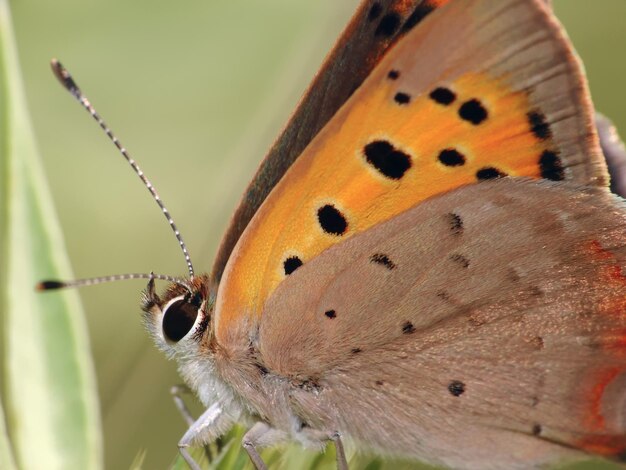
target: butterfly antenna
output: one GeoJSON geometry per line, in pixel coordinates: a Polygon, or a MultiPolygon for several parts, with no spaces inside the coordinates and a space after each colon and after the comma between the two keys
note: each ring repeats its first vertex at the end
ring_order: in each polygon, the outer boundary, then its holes
{"type": "MultiPolygon", "coordinates": [[[[187,248],[179,231],[169,212],[152,184],[148,179],[135,161],[130,155],[97,112],[87,98],[81,91],[66,68],[56,59],[51,59],[51,66],[54,74],[62,85],[69,91],[90,114],[96,121],[109,138],[118,149],[139,177],[161,209],[174,233],[185,258],[187,265],[190,277],[194,278],[194,269],[187,248]]],[[[115,275],[107,278],[96,278],[70,282],[71,286],[90,285],[94,283],[98,279],[104,279],[99,282],[107,282],[110,280],[117,280],[115,275]]],[[[129,274],[127,275],[121,275],[120,279],[131,279],[134,277],[123,277],[126,276],[137,276],[136,278],[146,278],[147,274],[129,274]]],[[[158,279],[167,278],[154,276],[158,279]]],[[[69,284],[63,287],[70,287],[69,284]]]]}
{"type": "Polygon", "coordinates": [[[134,279],[154,279],[163,280],[178,284],[191,291],[190,287],[185,281],[172,276],[150,273],[129,273],[123,274],[106,276],[68,281],[48,280],[42,281],[37,284],[36,290],[41,291],[53,290],[67,288],[73,288],[89,286],[110,282],[134,279]]]}

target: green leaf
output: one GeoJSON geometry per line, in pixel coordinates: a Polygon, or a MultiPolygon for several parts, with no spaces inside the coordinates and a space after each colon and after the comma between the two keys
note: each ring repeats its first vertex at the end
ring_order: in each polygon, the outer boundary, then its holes
{"type": "MultiPolygon", "coordinates": [[[[76,292],[36,293],[34,287],[38,280],[45,278],[66,278],[71,276],[60,231],[38,155],[25,101],[7,0],[0,0],[0,242],[2,251],[0,255],[0,302],[2,306],[3,360],[3,401],[12,456],[20,469],[98,469],[102,467],[101,432],[95,381],[84,318],[76,292]]],[[[0,466],[11,459],[6,444],[0,438],[0,466]]]]}
{"type": "Polygon", "coordinates": [[[15,462],[13,454],[10,443],[10,441],[6,427],[4,414],[2,409],[0,406],[0,468],[8,470],[13,470],[17,468],[15,462]]]}

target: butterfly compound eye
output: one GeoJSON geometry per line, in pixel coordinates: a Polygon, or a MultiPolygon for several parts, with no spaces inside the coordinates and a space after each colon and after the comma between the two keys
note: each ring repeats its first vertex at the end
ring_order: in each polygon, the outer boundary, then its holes
{"type": "Polygon", "coordinates": [[[197,305],[197,302],[190,302],[188,299],[182,298],[171,303],[165,308],[162,323],[163,332],[168,341],[175,342],[180,341],[191,330],[195,323],[199,312],[200,305],[197,305]]]}

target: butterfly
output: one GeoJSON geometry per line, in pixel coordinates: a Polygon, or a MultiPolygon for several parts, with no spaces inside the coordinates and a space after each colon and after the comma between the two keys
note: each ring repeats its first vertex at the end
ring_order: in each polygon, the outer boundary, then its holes
{"type": "MultiPolygon", "coordinates": [[[[607,170],[593,122],[593,112],[584,76],[570,45],[545,2],[538,0],[365,0],[258,171],[234,215],[209,274],[196,275],[188,255],[189,279],[172,281],[163,294],[157,294],[153,274],[143,297],[144,320],[157,345],[178,362],[181,376],[207,408],[178,443],[190,468],[198,468],[187,447],[214,440],[240,421],[251,425],[242,442],[257,469],[265,468],[257,448],[290,440],[318,449],[332,441],[337,448],[338,468],[347,468],[342,441],[346,439],[367,450],[455,468],[531,468],[592,454],[618,459],[626,452],[626,276],[624,272],[626,215],[623,201],[609,193],[607,170]]],[[[80,93],[57,63],[56,74],[80,100],[80,93]]]]}

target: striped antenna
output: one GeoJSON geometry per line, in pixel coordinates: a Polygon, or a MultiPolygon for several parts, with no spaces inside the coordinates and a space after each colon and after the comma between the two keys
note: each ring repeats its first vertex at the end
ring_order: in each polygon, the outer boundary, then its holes
{"type": "MultiPolygon", "coordinates": [[[[174,233],[183,252],[188,269],[190,277],[194,278],[194,269],[187,248],[179,231],[169,212],[162,201],[154,187],[134,160],[130,156],[126,149],[122,145],[79,88],[69,73],[57,59],[51,59],[51,66],[54,74],[62,85],[67,89],[92,116],[128,162],[138,176],[149,191],[154,199],[161,209],[174,233]]],[[[146,274],[126,274],[128,275],[113,276],[102,278],[88,279],[63,283],[65,287],[88,285],[96,283],[95,281],[101,279],[98,283],[111,280],[141,278],[148,278],[146,274]],[[124,277],[126,276],[136,276],[134,277],[124,277]]],[[[165,279],[166,277],[161,277],[153,276],[158,279],[165,279]]]]}
{"type": "Polygon", "coordinates": [[[53,290],[67,288],[75,288],[95,285],[110,282],[134,279],[147,279],[151,280],[155,279],[167,281],[181,285],[191,292],[191,289],[185,281],[172,276],[150,273],[129,273],[122,274],[82,279],[69,281],[47,280],[39,282],[36,287],[36,290],[41,291],[53,290]]]}

